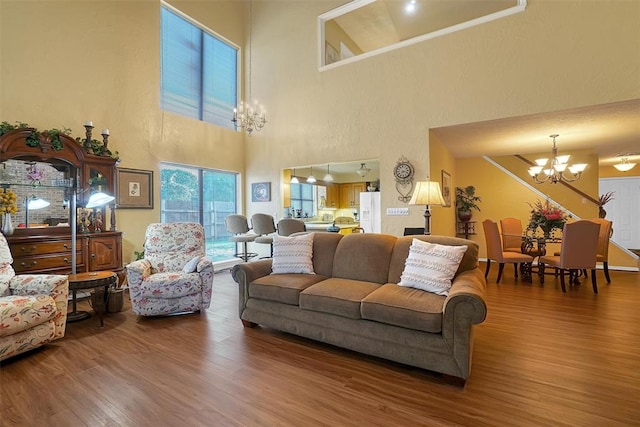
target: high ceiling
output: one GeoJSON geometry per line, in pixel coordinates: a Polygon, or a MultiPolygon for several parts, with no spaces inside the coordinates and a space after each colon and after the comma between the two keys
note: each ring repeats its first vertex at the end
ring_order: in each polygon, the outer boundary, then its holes
{"type": "Polygon", "coordinates": [[[635,153],[628,158],[640,162],[640,99],[627,101],[548,113],[436,128],[431,130],[456,158],[539,153],[551,150],[552,145],[551,134],[560,134],[556,141],[560,154],[574,150],[591,150],[599,156],[601,165],[610,165],[619,161],[618,154],[635,153]]]}

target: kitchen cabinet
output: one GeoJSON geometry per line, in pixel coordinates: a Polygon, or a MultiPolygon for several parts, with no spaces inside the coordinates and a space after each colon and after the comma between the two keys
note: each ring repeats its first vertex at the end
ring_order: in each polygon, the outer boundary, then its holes
{"type": "Polygon", "coordinates": [[[337,184],[327,184],[326,207],[329,208],[338,208],[340,205],[340,186],[337,184]]]}
{"type": "Polygon", "coordinates": [[[353,208],[359,206],[359,201],[360,193],[365,191],[365,182],[358,182],[356,183],[347,183],[339,185],[340,189],[340,208],[353,208]]]}

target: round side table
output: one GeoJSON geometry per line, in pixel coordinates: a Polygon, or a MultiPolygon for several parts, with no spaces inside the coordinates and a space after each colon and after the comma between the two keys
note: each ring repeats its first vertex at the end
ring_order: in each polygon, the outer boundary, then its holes
{"type": "MultiPolygon", "coordinates": [[[[72,293],[72,311],[67,314],[67,322],[73,322],[85,319],[91,316],[89,312],[77,310],[77,291],[97,288],[95,291],[101,293],[96,300],[100,300],[105,301],[105,294],[110,286],[117,284],[118,279],[117,274],[111,271],[97,271],[95,272],[88,272],[68,275],[69,285],[69,289],[72,293]]],[[[101,304],[94,304],[94,310],[98,316],[101,326],[104,326],[103,317],[105,310],[105,303],[101,304]]]]}

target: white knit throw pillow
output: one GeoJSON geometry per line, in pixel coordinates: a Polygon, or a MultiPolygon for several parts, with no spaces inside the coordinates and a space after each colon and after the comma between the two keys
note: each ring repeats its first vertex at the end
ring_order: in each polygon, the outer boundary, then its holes
{"type": "Polygon", "coordinates": [[[313,251],[313,233],[296,236],[284,236],[274,235],[273,246],[273,251],[272,272],[275,274],[292,273],[314,274],[312,259],[313,251]]]}
{"type": "Polygon", "coordinates": [[[467,245],[455,246],[442,245],[422,241],[417,239],[413,239],[401,278],[399,285],[407,287],[413,287],[440,295],[447,296],[452,284],[452,280],[467,249],[467,245]]]}

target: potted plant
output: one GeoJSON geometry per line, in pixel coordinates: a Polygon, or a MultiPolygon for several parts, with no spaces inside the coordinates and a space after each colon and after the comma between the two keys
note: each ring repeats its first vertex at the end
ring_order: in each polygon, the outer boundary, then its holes
{"type": "Polygon", "coordinates": [[[599,212],[599,218],[605,218],[607,213],[603,206],[610,201],[614,199],[614,191],[610,191],[606,193],[599,196],[598,204],[599,212]]]}
{"type": "Polygon", "coordinates": [[[464,188],[460,187],[456,187],[456,208],[458,217],[461,222],[466,222],[470,220],[472,216],[472,210],[474,209],[480,211],[478,204],[478,202],[481,202],[481,198],[475,195],[476,190],[474,186],[470,185],[464,188]]]}

